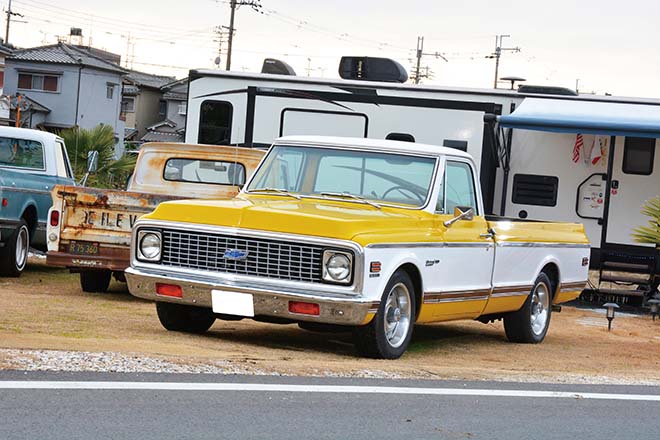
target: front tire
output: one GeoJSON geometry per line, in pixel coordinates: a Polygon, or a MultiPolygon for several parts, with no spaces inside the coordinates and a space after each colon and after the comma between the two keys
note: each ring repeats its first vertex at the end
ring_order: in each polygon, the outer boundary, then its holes
{"type": "Polygon", "coordinates": [[[211,309],[185,305],[161,302],[157,302],[156,307],[159,321],[166,330],[199,334],[206,332],[212,326],[216,319],[211,309]]]}
{"type": "Polygon", "coordinates": [[[90,293],[106,293],[110,284],[112,272],[108,270],[98,270],[92,271],[86,270],[80,272],[80,284],[83,291],[90,293]]]}
{"type": "Polygon", "coordinates": [[[415,297],[413,284],[406,272],[402,270],[397,270],[387,284],[382,296],[380,304],[376,315],[368,325],[356,328],[353,333],[354,341],[359,353],[367,357],[385,359],[396,359],[402,356],[409,344],[412,336],[415,314],[415,297]]]}
{"type": "Polygon", "coordinates": [[[0,274],[11,277],[19,277],[27,265],[30,241],[29,229],[25,220],[21,219],[16,229],[9,239],[4,249],[0,250],[0,274]]]}
{"type": "Polygon", "coordinates": [[[504,325],[506,336],[510,342],[521,343],[538,343],[542,342],[546,335],[549,327],[552,308],[552,284],[546,273],[540,273],[536,280],[533,287],[522,308],[516,312],[510,313],[504,316],[504,325]]]}

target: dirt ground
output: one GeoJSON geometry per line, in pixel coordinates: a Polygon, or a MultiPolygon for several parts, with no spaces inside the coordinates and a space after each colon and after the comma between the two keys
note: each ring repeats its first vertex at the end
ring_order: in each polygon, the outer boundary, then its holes
{"type": "Polygon", "coordinates": [[[538,346],[507,343],[501,322],[486,325],[476,322],[457,322],[417,326],[408,353],[396,361],[363,359],[356,356],[348,334],[321,334],[304,331],[293,325],[272,325],[245,320],[236,322],[217,321],[207,334],[199,336],[168,332],[159,325],[153,304],[131,297],[123,284],[113,281],[110,294],[85,294],[80,289],[77,275],[45,266],[43,262],[32,260],[30,266],[20,279],[0,278],[0,369],[17,368],[13,358],[18,350],[61,350],[69,352],[114,353],[160,359],[182,365],[226,364],[236,367],[240,372],[289,375],[407,377],[445,379],[612,383],[660,384],[660,321],[653,322],[649,316],[618,316],[608,334],[605,316],[596,311],[565,307],[562,312],[553,314],[550,330],[544,342],[538,346]]]}

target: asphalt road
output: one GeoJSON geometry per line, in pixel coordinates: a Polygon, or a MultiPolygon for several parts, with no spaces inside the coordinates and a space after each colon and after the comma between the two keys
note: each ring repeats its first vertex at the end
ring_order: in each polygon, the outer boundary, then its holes
{"type": "Polygon", "coordinates": [[[257,439],[350,439],[354,438],[461,439],[660,439],[660,387],[630,386],[600,386],[467,382],[296,378],[291,377],[81,373],[29,373],[0,371],[0,439],[257,439]]]}

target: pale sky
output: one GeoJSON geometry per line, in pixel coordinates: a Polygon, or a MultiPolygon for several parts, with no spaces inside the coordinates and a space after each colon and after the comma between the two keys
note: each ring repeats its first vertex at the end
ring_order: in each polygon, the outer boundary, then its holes
{"type": "MultiPolygon", "coordinates": [[[[320,77],[336,77],[339,58],[343,55],[363,55],[395,58],[411,72],[417,36],[425,36],[425,53],[442,52],[449,63],[428,55],[421,62],[433,70],[433,78],[424,80],[425,84],[490,88],[494,78],[494,60],[484,58],[493,52],[497,33],[512,35],[503,41],[505,47],[521,47],[520,53],[507,52],[502,56],[499,76],[521,76],[530,84],[554,85],[574,88],[579,77],[581,92],[660,98],[660,55],[657,48],[660,37],[660,0],[615,0],[499,0],[432,1],[428,0],[338,0],[330,1],[288,0],[261,0],[263,14],[244,6],[237,11],[232,70],[258,72],[265,57],[279,58],[291,64],[298,74],[320,77]]],[[[71,26],[82,27],[85,42],[121,55],[124,61],[128,52],[136,70],[185,77],[190,68],[213,68],[219,49],[213,27],[229,24],[229,0],[223,0],[86,0],[13,0],[12,9],[25,17],[15,17],[10,28],[9,42],[22,47],[55,43],[58,35],[67,36],[71,26]]],[[[225,63],[224,43],[221,66],[225,63]]]]}

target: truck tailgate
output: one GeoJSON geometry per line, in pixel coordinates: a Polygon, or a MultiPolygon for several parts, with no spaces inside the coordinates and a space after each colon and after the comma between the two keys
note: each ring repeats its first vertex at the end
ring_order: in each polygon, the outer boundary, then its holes
{"type": "Polygon", "coordinates": [[[139,217],[150,212],[161,202],[182,198],[177,196],[167,195],[158,195],[136,192],[65,186],[56,186],[52,193],[56,208],[61,206],[61,215],[60,240],[69,241],[94,242],[94,243],[126,246],[130,245],[131,228],[139,217]]]}

